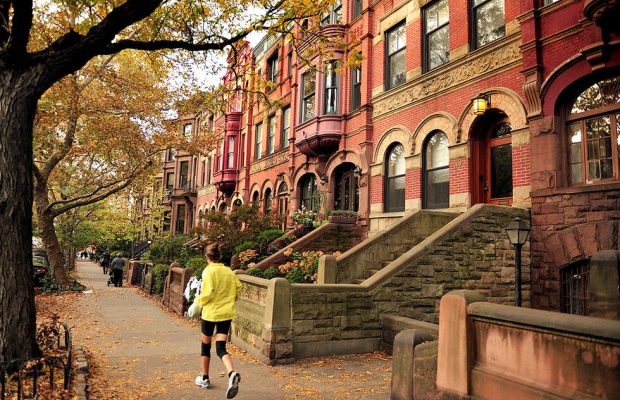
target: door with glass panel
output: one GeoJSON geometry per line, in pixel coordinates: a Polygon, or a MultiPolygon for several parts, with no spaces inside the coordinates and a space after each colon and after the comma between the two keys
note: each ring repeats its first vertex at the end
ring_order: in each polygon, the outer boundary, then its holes
{"type": "Polygon", "coordinates": [[[485,202],[492,204],[511,205],[513,193],[512,172],[512,148],[511,125],[506,121],[502,121],[493,127],[489,132],[487,141],[486,160],[486,176],[484,184],[485,202]]]}

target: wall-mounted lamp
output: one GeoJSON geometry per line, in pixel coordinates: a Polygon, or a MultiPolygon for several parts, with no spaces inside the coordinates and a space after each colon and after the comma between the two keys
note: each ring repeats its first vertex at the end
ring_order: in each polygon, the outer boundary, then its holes
{"type": "Polygon", "coordinates": [[[323,174],[320,179],[320,183],[323,185],[324,185],[328,182],[328,178],[327,175],[323,174]]]}
{"type": "Polygon", "coordinates": [[[491,107],[491,99],[490,95],[486,94],[480,94],[472,100],[473,105],[472,106],[473,113],[476,115],[483,115],[487,109],[491,107]]]}
{"type": "Polygon", "coordinates": [[[362,170],[360,166],[356,166],[354,170],[353,171],[354,177],[359,178],[361,176],[362,170]]]}

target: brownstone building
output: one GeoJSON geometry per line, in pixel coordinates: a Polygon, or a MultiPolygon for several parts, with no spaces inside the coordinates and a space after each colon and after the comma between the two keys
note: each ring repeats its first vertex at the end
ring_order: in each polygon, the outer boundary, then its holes
{"type": "Polygon", "coordinates": [[[309,64],[297,56],[309,44],[267,34],[255,47],[243,44],[222,83],[229,88],[224,114],[201,114],[179,120],[183,134],[209,130],[221,132],[222,140],[213,152],[199,157],[167,152],[161,179],[170,213],[162,228],[172,234],[191,231],[207,210],[227,211],[239,204],[252,202],[265,212],[280,212],[285,218],[300,207],[319,208],[319,192],[324,194],[323,208],[357,211],[359,224],[372,236],[402,218],[406,212],[429,208],[461,212],[481,203],[532,209],[531,261],[532,307],[579,313],[588,312],[585,291],[589,258],[599,249],[617,249],[620,188],[618,82],[620,53],[605,1],[572,0],[490,0],[380,1],[352,0],[335,3],[321,21],[310,21],[325,35],[345,40],[352,45],[310,57],[309,64]],[[352,53],[361,53],[361,66],[341,67],[352,53]],[[254,93],[262,90],[270,103],[254,93]]]}

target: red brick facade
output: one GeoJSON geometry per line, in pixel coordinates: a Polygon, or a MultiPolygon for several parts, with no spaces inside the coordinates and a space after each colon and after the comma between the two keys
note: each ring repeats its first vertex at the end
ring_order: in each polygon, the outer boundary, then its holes
{"type": "MultiPolygon", "coordinates": [[[[212,177],[195,179],[197,192],[176,200],[194,204],[193,221],[187,221],[185,232],[200,223],[199,216],[208,209],[229,210],[236,202],[247,203],[257,198],[261,207],[278,208],[278,192],[288,199],[288,215],[301,206],[299,181],[308,174],[314,174],[318,190],[326,193],[326,209],[333,209],[343,172],[353,172],[359,181],[359,224],[372,231],[382,229],[405,211],[417,209],[428,203],[431,190],[442,190],[443,201],[452,209],[463,210],[479,202],[532,208],[532,306],[555,309],[559,308],[559,269],[566,266],[547,254],[559,252],[548,243],[560,243],[569,263],[591,255],[586,249],[616,247],[618,241],[599,237],[610,228],[594,221],[618,220],[619,206],[615,197],[616,181],[604,185],[574,186],[566,185],[566,141],[561,108],[574,82],[591,79],[594,73],[608,74],[603,67],[620,66],[620,53],[609,36],[603,46],[600,27],[583,17],[584,1],[571,0],[550,1],[534,0],[517,1],[492,0],[501,12],[492,18],[497,27],[488,37],[473,31],[478,9],[458,0],[429,1],[363,0],[360,16],[352,16],[353,1],[342,2],[342,21],[321,28],[326,35],[342,36],[355,45],[346,51],[338,48],[328,60],[316,56],[311,62],[317,71],[302,63],[288,39],[267,36],[255,48],[243,47],[241,85],[256,89],[258,72],[264,80],[274,79],[266,92],[273,105],[266,105],[258,96],[240,91],[229,102],[231,111],[241,112],[240,128],[224,128],[224,116],[196,115],[195,129],[221,128],[227,138],[222,156],[219,149],[197,159],[194,174],[203,177],[203,161],[210,161],[212,177]],[[432,6],[448,5],[447,23],[449,27],[445,63],[430,70],[425,70],[425,32],[432,6]],[[354,50],[362,54],[359,108],[352,109],[353,71],[349,66],[336,71],[336,107],[329,113],[327,61],[345,60],[354,50]],[[403,209],[387,213],[386,192],[388,185],[401,183],[386,176],[389,153],[399,143],[404,151],[394,159],[405,164],[403,209]],[[386,67],[394,58],[386,59],[387,40],[404,23],[404,70],[393,61],[401,83],[389,89],[386,67]],[[597,246],[576,246],[582,251],[578,255],[560,232],[569,228],[581,235],[590,232],[597,246]],[[448,170],[449,182],[429,187],[432,157],[439,157],[448,170]],[[225,191],[218,174],[218,156],[228,163],[228,138],[234,138],[233,165],[228,165],[230,184],[225,191]],[[304,74],[315,77],[313,110],[302,115],[304,99],[304,74]],[[472,99],[480,94],[488,96],[490,107],[483,115],[473,115],[472,99]],[[288,141],[281,141],[284,108],[290,107],[288,141]],[[430,154],[430,138],[441,132],[446,139],[430,154]],[[261,123],[262,150],[257,155],[256,130],[261,123]],[[273,150],[269,143],[269,125],[275,120],[273,150]],[[594,223],[592,230],[577,225],[594,223]]],[[[230,70],[223,83],[229,86],[235,79],[230,70]]],[[[164,164],[164,186],[169,164],[164,164]]]]}

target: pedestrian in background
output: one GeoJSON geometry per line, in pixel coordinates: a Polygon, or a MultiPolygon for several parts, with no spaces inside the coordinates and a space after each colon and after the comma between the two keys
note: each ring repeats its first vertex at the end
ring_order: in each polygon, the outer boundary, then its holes
{"type": "Polygon", "coordinates": [[[215,341],[216,353],[225,366],[228,373],[227,399],[234,398],[238,392],[238,385],[240,381],[240,374],[234,370],[232,358],[226,351],[226,345],[232,320],[236,315],[235,300],[241,289],[240,281],[229,267],[220,262],[222,256],[220,244],[210,244],[206,250],[206,257],[208,264],[202,274],[202,284],[201,293],[194,300],[197,306],[202,306],[201,319],[201,360],[202,376],[198,376],[195,381],[196,385],[205,388],[210,388],[209,371],[212,339],[215,329],[215,341]]]}
{"type": "Polygon", "coordinates": [[[107,274],[108,270],[108,268],[110,265],[110,260],[111,258],[109,252],[106,251],[103,255],[101,263],[101,265],[103,268],[103,273],[106,274],[107,274]]]}
{"type": "Polygon", "coordinates": [[[124,259],[118,255],[112,260],[111,267],[112,267],[113,281],[115,287],[122,287],[123,269],[124,263],[124,259]]]}

